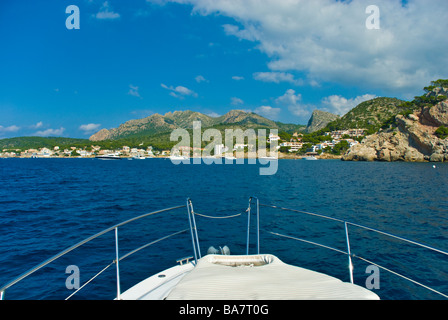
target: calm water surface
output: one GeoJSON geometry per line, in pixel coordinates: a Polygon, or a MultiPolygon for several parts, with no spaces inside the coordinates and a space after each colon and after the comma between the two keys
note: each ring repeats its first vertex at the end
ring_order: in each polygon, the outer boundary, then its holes
{"type": "MultiPolygon", "coordinates": [[[[448,251],[448,165],[427,163],[385,163],[345,162],[333,160],[306,161],[302,160],[279,160],[277,174],[270,176],[259,176],[259,165],[174,165],[168,160],[160,159],[109,161],[90,159],[0,159],[0,286],[62,250],[110,226],[138,215],[156,210],[185,204],[187,197],[191,198],[196,212],[213,216],[243,215],[233,219],[209,219],[197,217],[202,254],[206,255],[207,247],[228,245],[233,254],[244,254],[246,249],[246,210],[249,196],[257,196],[262,203],[316,213],[372,227],[448,251]]],[[[267,230],[295,237],[301,237],[345,250],[345,232],[342,223],[319,219],[295,212],[285,211],[261,206],[261,251],[274,254],[284,261],[334,275],[345,281],[349,281],[346,255],[308,244],[274,236],[267,230]]],[[[352,253],[394,270],[448,294],[448,257],[352,226],[349,230],[352,253]]],[[[67,265],[79,266],[82,284],[110,263],[115,256],[114,233],[109,233],[70,253],[7,290],[5,299],[61,299],[72,293],[65,286],[67,265]]],[[[190,235],[185,233],[143,250],[120,263],[122,291],[150,274],[172,266],[176,259],[192,254],[190,235]]],[[[188,228],[186,209],[182,208],[165,214],[155,215],[119,229],[120,255],[124,254],[137,247],[171,233],[188,228]]],[[[374,291],[383,299],[440,299],[438,295],[380,270],[380,288],[374,291]]],[[[74,297],[80,299],[113,299],[116,293],[115,270],[113,265],[74,297]]],[[[355,258],[355,283],[365,286],[368,263],[355,258]]],[[[255,238],[251,239],[251,253],[255,253],[255,238]]]]}

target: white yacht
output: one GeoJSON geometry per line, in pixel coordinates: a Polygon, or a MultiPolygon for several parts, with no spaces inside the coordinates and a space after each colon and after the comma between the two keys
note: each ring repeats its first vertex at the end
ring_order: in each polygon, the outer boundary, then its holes
{"type": "Polygon", "coordinates": [[[121,160],[121,157],[119,155],[115,154],[108,154],[106,155],[100,155],[95,157],[96,159],[105,160],[121,160]]]}
{"type": "Polygon", "coordinates": [[[189,160],[189,157],[180,155],[172,155],[168,158],[173,161],[174,160],[180,161],[185,160],[189,160]]]}
{"type": "Polygon", "coordinates": [[[182,264],[163,271],[135,285],[121,294],[119,299],[126,300],[300,300],[304,299],[339,300],[353,299],[358,300],[379,300],[378,295],[373,292],[355,284],[344,282],[334,277],[307,269],[287,264],[272,254],[242,255],[222,255],[210,254],[200,258],[197,262],[185,260],[182,264]]]}
{"type": "Polygon", "coordinates": [[[224,217],[215,217],[195,212],[191,200],[187,199],[186,204],[147,213],[120,223],[102,231],[70,247],[45,261],[0,287],[0,298],[5,299],[9,288],[30,275],[75,249],[109,232],[115,232],[115,255],[111,263],[101,270],[65,299],[71,298],[93,280],[110,267],[116,267],[116,294],[112,293],[114,299],[121,300],[295,300],[302,299],[343,300],[347,299],[364,300],[376,300],[381,299],[377,294],[361,285],[354,283],[352,259],[358,258],[444,297],[448,299],[448,294],[436,290],[382,266],[352,253],[349,238],[348,226],[362,228],[389,237],[395,241],[404,241],[447,256],[447,252],[388,233],[354,223],[317,214],[260,203],[256,197],[251,197],[246,211],[224,217]],[[347,262],[350,281],[346,283],[334,276],[283,262],[272,252],[263,253],[260,248],[260,207],[264,207],[309,215],[314,218],[328,219],[341,224],[345,229],[346,251],[289,235],[268,231],[272,235],[284,239],[295,240],[340,253],[347,262]],[[120,284],[120,262],[143,249],[184,233],[191,234],[192,253],[184,252],[179,253],[178,264],[151,275],[122,292],[120,284]],[[118,230],[129,223],[145,218],[177,210],[182,210],[186,208],[189,228],[171,233],[120,256],[118,230]],[[220,250],[210,247],[206,255],[202,257],[195,216],[200,216],[212,219],[230,219],[247,214],[247,233],[246,254],[232,255],[227,246],[220,250]],[[250,240],[254,233],[251,218],[254,214],[256,222],[256,252],[250,255],[250,240]]]}
{"type": "Polygon", "coordinates": [[[265,156],[263,157],[259,157],[259,159],[268,160],[278,160],[278,157],[276,156],[265,156]]]}

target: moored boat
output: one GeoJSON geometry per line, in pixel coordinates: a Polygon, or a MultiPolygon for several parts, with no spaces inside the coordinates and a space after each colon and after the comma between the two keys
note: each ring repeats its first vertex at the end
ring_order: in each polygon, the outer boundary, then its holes
{"type": "Polygon", "coordinates": [[[115,154],[108,154],[106,155],[100,155],[95,157],[96,159],[105,160],[121,160],[121,157],[119,155],[115,154]]]}

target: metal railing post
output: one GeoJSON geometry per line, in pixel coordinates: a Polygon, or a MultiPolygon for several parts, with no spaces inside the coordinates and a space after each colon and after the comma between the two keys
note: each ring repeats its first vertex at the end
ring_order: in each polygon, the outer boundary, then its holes
{"type": "Polygon", "coordinates": [[[351,252],[349,239],[347,222],[346,221],[344,222],[345,228],[346,240],[347,246],[347,250],[349,266],[350,281],[353,285],[354,282],[353,277],[353,266],[351,256],[351,252]]]}
{"type": "Polygon", "coordinates": [[[197,264],[198,260],[198,257],[201,258],[201,256],[198,237],[196,224],[194,216],[194,211],[192,203],[190,199],[188,197],[187,202],[187,209],[188,217],[190,228],[191,236],[195,261],[197,264]]]}
{"type": "Polygon", "coordinates": [[[249,198],[249,203],[247,211],[248,213],[247,233],[247,238],[246,251],[246,255],[249,255],[249,251],[250,233],[250,225],[251,207],[251,201],[252,197],[249,198]]]}
{"type": "Polygon", "coordinates": [[[190,200],[188,197],[187,202],[187,210],[188,218],[190,229],[191,237],[192,241],[193,251],[196,264],[198,260],[197,258],[197,255],[195,243],[193,232],[193,228],[191,219],[190,206],[190,200]]]}
{"type": "Polygon", "coordinates": [[[195,218],[195,215],[193,205],[190,199],[191,211],[191,216],[192,218],[194,231],[195,235],[196,243],[199,259],[201,259],[202,258],[200,248],[197,229],[195,218]]]}
{"type": "Polygon", "coordinates": [[[257,202],[257,254],[260,254],[260,235],[259,230],[260,232],[259,223],[260,219],[259,218],[259,200],[260,199],[256,198],[257,202]]]}
{"type": "Polygon", "coordinates": [[[259,221],[259,199],[255,197],[250,197],[249,200],[248,213],[248,217],[247,236],[247,247],[246,252],[247,256],[249,253],[249,249],[250,231],[250,223],[251,207],[251,203],[252,199],[256,199],[257,203],[257,254],[260,254],[260,237],[259,232],[260,234],[259,221]]]}
{"type": "Polygon", "coordinates": [[[119,259],[118,238],[118,227],[116,227],[115,230],[115,240],[116,258],[116,269],[117,287],[117,300],[119,300],[121,299],[120,280],[119,259]]]}

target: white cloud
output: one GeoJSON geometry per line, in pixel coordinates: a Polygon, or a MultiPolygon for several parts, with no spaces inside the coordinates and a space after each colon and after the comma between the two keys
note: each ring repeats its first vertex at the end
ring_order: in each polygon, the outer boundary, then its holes
{"type": "Polygon", "coordinates": [[[195,77],[196,82],[198,83],[205,82],[210,82],[201,75],[199,75],[195,77]]]}
{"type": "Polygon", "coordinates": [[[6,127],[0,125],[0,132],[16,132],[20,130],[20,127],[15,125],[13,125],[6,127]]]}
{"type": "Polygon", "coordinates": [[[240,76],[232,76],[232,79],[238,81],[244,80],[244,77],[240,76]]]}
{"type": "Polygon", "coordinates": [[[244,104],[244,101],[241,99],[237,97],[232,97],[231,100],[231,105],[236,106],[236,105],[240,105],[244,104]]]}
{"type": "Polygon", "coordinates": [[[130,83],[129,88],[130,88],[128,92],[128,94],[139,98],[142,98],[139,93],[139,91],[138,93],[139,88],[138,86],[134,86],[131,84],[130,83]]]}
{"type": "Polygon", "coordinates": [[[211,111],[211,112],[205,114],[207,115],[211,117],[217,118],[215,117],[220,117],[221,115],[215,112],[211,111]]]}
{"type": "Polygon", "coordinates": [[[348,99],[339,95],[333,95],[322,99],[322,103],[326,106],[329,112],[342,116],[362,102],[375,98],[377,96],[370,94],[367,94],[353,98],[348,99]]]}
{"type": "Polygon", "coordinates": [[[311,79],[309,83],[311,85],[309,86],[315,87],[319,87],[321,86],[316,80],[312,79],[311,79]]]}
{"type": "Polygon", "coordinates": [[[98,130],[101,125],[102,124],[97,124],[91,123],[89,124],[85,124],[80,126],[79,129],[82,131],[84,131],[84,134],[90,134],[94,132],[98,131],[98,130]]]}
{"type": "Polygon", "coordinates": [[[227,35],[233,35],[238,37],[238,38],[247,40],[251,41],[255,41],[260,40],[260,39],[256,31],[253,27],[254,26],[250,26],[246,29],[241,29],[237,26],[228,24],[224,24],[226,25],[223,25],[224,30],[227,35]]]}
{"type": "Polygon", "coordinates": [[[236,21],[223,26],[225,33],[243,40],[254,42],[254,47],[267,55],[270,60],[268,66],[271,72],[302,72],[315,83],[334,82],[348,86],[356,86],[393,92],[403,94],[420,90],[432,80],[446,77],[448,73],[448,45],[446,40],[448,0],[409,0],[404,5],[402,0],[376,0],[374,4],[380,8],[381,30],[370,30],[366,28],[366,21],[369,16],[365,11],[370,2],[355,0],[351,1],[319,0],[308,1],[298,0],[166,0],[173,2],[188,4],[193,6],[193,12],[202,15],[219,15],[232,18],[236,21]]]}
{"type": "Polygon", "coordinates": [[[270,106],[260,106],[254,110],[254,112],[260,115],[273,120],[277,120],[278,118],[278,116],[281,110],[280,108],[274,108],[270,106]]]}
{"type": "Polygon", "coordinates": [[[111,20],[120,18],[120,14],[112,11],[112,10],[108,2],[109,1],[104,1],[102,5],[99,12],[95,15],[94,15],[97,19],[104,20],[111,20]]]}
{"type": "Polygon", "coordinates": [[[303,80],[297,80],[295,79],[293,74],[289,73],[281,72],[257,72],[253,74],[253,78],[260,81],[267,82],[272,82],[277,83],[284,82],[288,82],[295,85],[303,85],[303,80]]]}
{"type": "Polygon", "coordinates": [[[140,118],[145,118],[150,116],[155,113],[154,112],[154,111],[147,109],[143,109],[139,110],[135,110],[131,111],[131,115],[132,114],[140,118]]]}
{"type": "Polygon", "coordinates": [[[162,6],[166,4],[165,3],[168,1],[164,0],[146,0],[147,3],[154,4],[162,6]]]}
{"type": "Polygon", "coordinates": [[[302,97],[300,93],[296,94],[295,90],[289,88],[285,93],[285,94],[277,98],[275,101],[278,105],[287,107],[290,112],[295,115],[301,117],[305,117],[310,115],[313,108],[313,106],[302,103],[302,97]]]}
{"type": "Polygon", "coordinates": [[[61,136],[65,130],[66,129],[62,127],[58,129],[47,129],[42,131],[38,131],[33,135],[38,136],[44,137],[51,136],[61,136]]]}
{"type": "Polygon", "coordinates": [[[43,127],[43,123],[44,122],[40,121],[38,122],[34,125],[29,126],[33,129],[38,129],[42,127],[43,127]]]}
{"type": "Polygon", "coordinates": [[[166,89],[170,91],[170,95],[177,98],[183,98],[186,96],[191,96],[195,97],[199,96],[193,91],[183,86],[176,86],[178,87],[169,86],[169,87],[162,83],[161,86],[166,89]]]}

